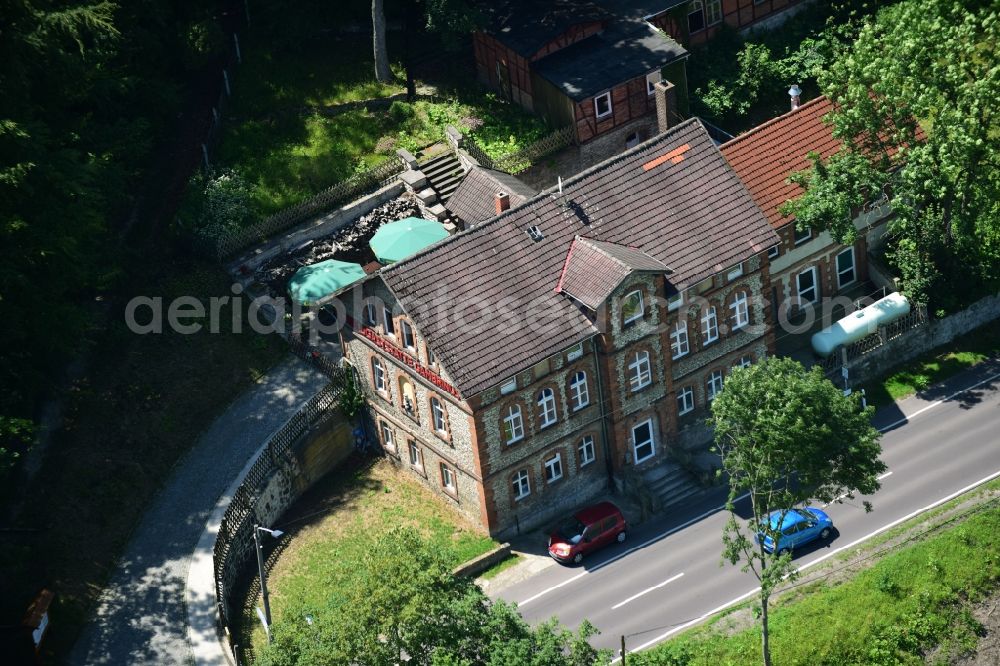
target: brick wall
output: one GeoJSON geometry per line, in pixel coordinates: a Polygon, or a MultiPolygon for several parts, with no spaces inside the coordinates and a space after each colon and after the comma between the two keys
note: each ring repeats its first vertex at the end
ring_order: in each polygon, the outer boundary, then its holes
{"type": "Polygon", "coordinates": [[[590,97],[574,104],[574,118],[578,143],[585,143],[603,134],[608,133],[655,111],[655,104],[653,96],[648,94],[645,74],[611,88],[611,114],[598,120],[596,113],[594,98],[590,97]]]}

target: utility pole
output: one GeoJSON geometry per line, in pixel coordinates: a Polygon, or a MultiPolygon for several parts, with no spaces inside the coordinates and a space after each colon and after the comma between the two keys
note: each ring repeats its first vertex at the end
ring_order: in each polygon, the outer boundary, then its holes
{"type": "Polygon", "coordinates": [[[283,532],[279,530],[265,528],[255,523],[253,527],[255,548],[256,551],[264,610],[263,618],[269,643],[272,641],[270,628],[271,624],[271,616],[269,604],[269,597],[266,582],[266,576],[259,533],[262,531],[266,532],[276,539],[282,536],[283,532]]]}
{"type": "Polygon", "coordinates": [[[621,637],[621,645],[620,654],[621,662],[622,666],[625,666],[626,662],[626,656],[625,637],[623,634],[621,637]]]}

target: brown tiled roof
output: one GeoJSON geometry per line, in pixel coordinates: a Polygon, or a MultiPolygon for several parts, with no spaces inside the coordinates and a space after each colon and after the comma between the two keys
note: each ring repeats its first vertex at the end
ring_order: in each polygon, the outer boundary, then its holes
{"type": "Polygon", "coordinates": [[[477,224],[495,216],[495,196],[500,190],[509,194],[511,208],[518,205],[537,194],[533,189],[512,175],[484,167],[478,166],[472,168],[465,176],[462,182],[445,204],[449,210],[467,224],[477,224]]]}
{"type": "Polygon", "coordinates": [[[810,168],[812,164],[808,157],[809,152],[815,152],[825,159],[840,150],[841,141],[834,138],[832,128],[821,119],[835,107],[824,95],[802,105],[797,109],[767,122],[722,145],[720,149],[776,230],[794,220],[789,216],[783,216],[777,211],[780,205],[801,195],[804,189],[786,181],[792,173],[810,168]]]}
{"type": "Polygon", "coordinates": [[[577,237],[570,246],[562,273],[556,290],[569,295],[591,310],[596,310],[628,275],[635,271],[669,272],[667,266],[638,249],[581,237],[577,237]]]}
{"type": "Polygon", "coordinates": [[[588,317],[572,300],[556,291],[568,250],[577,236],[636,248],[674,270],[667,278],[676,287],[690,286],[775,244],[778,237],[698,120],[691,120],[563,182],[562,193],[550,189],[497,217],[435,245],[414,256],[383,269],[382,278],[407,310],[463,395],[472,396],[597,332],[588,317]],[[535,241],[527,231],[536,225],[544,237],[535,241]],[[670,153],[671,159],[657,160],[670,153]]]}

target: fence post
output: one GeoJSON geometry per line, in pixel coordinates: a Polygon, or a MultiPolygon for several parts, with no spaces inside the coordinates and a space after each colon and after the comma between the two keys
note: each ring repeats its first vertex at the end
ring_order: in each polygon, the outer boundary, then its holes
{"type": "Polygon", "coordinates": [[[201,144],[205,168],[207,172],[210,168],[209,157],[207,147],[205,143],[201,144]]]}
{"type": "Polygon", "coordinates": [[[236,60],[239,65],[242,61],[241,56],[240,46],[237,33],[233,32],[233,37],[235,50],[236,60]]]}
{"type": "Polygon", "coordinates": [[[222,71],[223,76],[225,89],[227,96],[231,96],[231,89],[227,71],[224,67],[222,71]]]}

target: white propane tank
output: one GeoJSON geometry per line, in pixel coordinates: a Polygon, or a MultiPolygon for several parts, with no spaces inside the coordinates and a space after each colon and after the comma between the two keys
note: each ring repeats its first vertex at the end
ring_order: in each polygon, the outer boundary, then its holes
{"type": "Polygon", "coordinates": [[[911,309],[909,301],[900,293],[894,292],[864,308],[848,315],[826,328],[814,334],[811,339],[812,348],[820,356],[827,357],[837,348],[857,341],[876,332],[879,325],[883,325],[896,320],[908,314],[911,309]]]}

